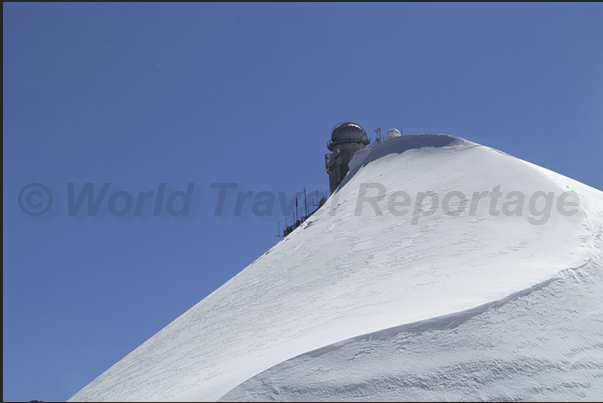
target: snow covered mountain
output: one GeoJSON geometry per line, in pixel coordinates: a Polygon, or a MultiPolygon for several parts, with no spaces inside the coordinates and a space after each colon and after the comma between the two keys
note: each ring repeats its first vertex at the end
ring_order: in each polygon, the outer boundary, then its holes
{"type": "Polygon", "coordinates": [[[603,396],[603,192],[485,146],[445,135],[418,135],[393,138],[355,155],[349,174],[329,201],[301,226],[208,297],[191,308],[72,397],[71,401],[103,401],[182,400],[186,401],[247,400],[600,400],[603,396]]]}

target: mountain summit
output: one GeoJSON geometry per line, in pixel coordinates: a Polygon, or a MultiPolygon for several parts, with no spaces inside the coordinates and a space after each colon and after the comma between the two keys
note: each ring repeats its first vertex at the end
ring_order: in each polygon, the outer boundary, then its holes
{"type": "Polygon", "coordinates": [[[350,171],[327,202],[297,229],[206,298],[187,311],[73,396],[70,401],[177,400],[181,401],[256,400],[595,400],[603,395],[603,192],[576,181],[480,144],[445,135],[416,135],[391,138],[375,147],[358,151],[350,163],[350,171]]]}

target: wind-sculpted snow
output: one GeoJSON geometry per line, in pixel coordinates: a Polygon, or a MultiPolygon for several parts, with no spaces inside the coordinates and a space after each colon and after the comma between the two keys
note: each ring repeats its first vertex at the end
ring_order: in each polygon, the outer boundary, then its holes
{"type": "Polygon", "coordinates": [[[586,390],[601,390],[601,347],[592,338],[602,339],[600,299],[587,299],[601,287],[601,232],[603,195],[600,191],[492,149],[449,136],[423,135],[394,138],[355,156],[346,182],[310,219],[249,266],[78,392],[71,400],[160,400],[275,399],[279,400],[346,399],[505,399],[590,396],[586,390]],[[413,214],[422,193],[442,200],[455,191],[446,208],[429,209],[422,204],[418,214],[413,214]],[[567,191],[580,197],[580,206],[559,210],[558,198],[567,191]],[[510,213],[503,208],[519,193],[526,197],[524,209],[510,213]],[[555,195],[554,209],[543,208],[544,196],[528,208],[532,195],[555,195]],[[412,199],[407,206],[390,202],[404,191],[412,199]],[[581,384],[574,375],[555,382],[573,369],[587,377],[581,384]],[[496,191],[504,193],[498,200],[473,196],[496,191]],[[382,194],[371,203],[366,189],[382,194]],[[444,394],[454,385],[458,386],[455,393],[444,394]],[[563,395],[573,384],[575,393],[563,395]]]}
{"type": "Polygon", "coordinates": [[[516,298],[510,298],[501,304],[483,306],[479,309],[384,330],[330,345],[284,362],[248,380],[223,397],[225,401],[600,401],[603,394],[603,277],[601,265],[585,267],[561,277],[516,298]]]}
{"type": "Polygon", "coordinates": [[[474,144],[452,136],[440,134],[419,134],[421,135],[403,136],[390,139],[386,142],[376,145],[373,149],[368,148],[360,150],[354,155],[354,160],[350,165],[350,172],[342,182],[339,187],[343,187],[355,174],[361,168],[378,159],[387,155],[396,154],[401,154],[407,151],[430,147],[445,147],[453,145],[458,146],[474,144]]]}

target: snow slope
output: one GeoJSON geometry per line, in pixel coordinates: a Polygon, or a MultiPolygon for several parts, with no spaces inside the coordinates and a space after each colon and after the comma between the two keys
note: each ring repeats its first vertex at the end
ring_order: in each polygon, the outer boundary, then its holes
{"type": "Polygon", "coordinates": [[[603,278],[598,267],[562,275],[555,281],[516,296],[495,307],[488,304],[476,310],[388,329],[340,342],[302,355],[275,366],[243,383],[223,397],[224,401],[545,401],[603,401],[603,278]]]}
{"type": "Polygon", "coordinates": [[[602,397],[603,371],[602,250],[603,192],[479,144],[444,135],[419,135],[394,138],[356,155],[347,178],[330,200],[299,228],[202,301],[187,311],[72,397],[73,401],[96,400],[240,400],[445,399],[577,399],[602,397]],[[448,210],[422,203],[426,215],[412,214],[419,192],[433,192],[441,202],[449,192],[461,192],[468,205],[459,215],[449,213],[462,205],[461,197],[451,197],[448,210]],[[572,216],[559,214],[557,198],[568,190],[579,196],[580,205],[572,216]],[[518,216],[500,213],[511,191],[524,193],[526,201],[518,216]],[[528,200],[537,192],[553,193],[555,200],[549,216],[542,214],[543,196],[530,208],[528,200]],[[383,190],[386,197],[374,206],[357,202],[368,186],[372,196],[383,190]],[[402,190],[410,196],[410,206],[388,206],[388,199],[402,190]],[[497,187],[505,195],[490,205],[493,197],[475,201],[474,193],[491,192],[497,187]],[[406,207],[407,214],[395,214],[406,207]]]}

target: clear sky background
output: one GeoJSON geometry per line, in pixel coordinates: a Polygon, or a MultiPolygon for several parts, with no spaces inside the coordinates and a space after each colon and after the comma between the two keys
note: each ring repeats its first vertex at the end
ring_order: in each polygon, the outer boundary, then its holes
{"type": "Polygon", "coordinates": [[[372,138],[376,127],[402,129],[405,134],[446,133],[490,146],[603,190],[603,4],[3,4],[3,12],[3,219],[3,360],[4,400],[65,400],[253,261],[277,242],[278,204],[272,216],[253,216],[250,203],[244,205],[241,216],[233,216],[235,192],[227,194],[223,217],[214,216],[218,193],[211,183],[238,183],[238,190],[285,192],[289,200],[297,190],[328,190],[323,160],[332,126],[347,119],[362,125],[372,138]],[[170,192],[195,184],[189,217],[173,217],[168,214],[118,217],[108,214],[106,197],[96,217],[67,214],[67,183],[79,189],[92,182],[97,193],[105,183],[134,195],[153,190],[165,182],[170,192]],[[18,194],[29,183],[43,183],[54,194],[50,212],[37,218],[27,215],[19,208],[18,194]]]}

